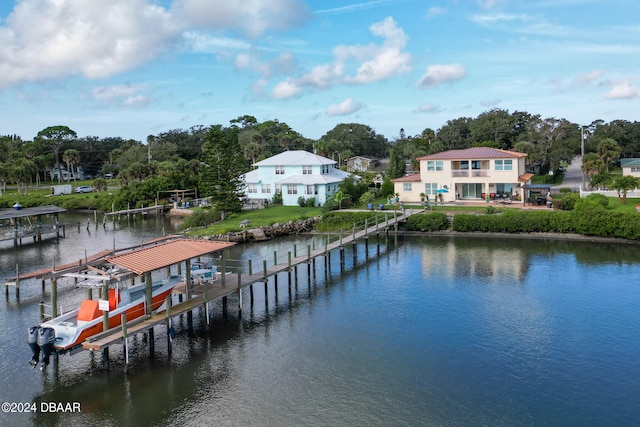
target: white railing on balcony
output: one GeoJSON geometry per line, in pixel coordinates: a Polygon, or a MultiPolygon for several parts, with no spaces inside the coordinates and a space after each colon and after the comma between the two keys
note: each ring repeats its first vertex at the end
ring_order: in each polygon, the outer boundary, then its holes
{"type": "Polygon", "coordinates": [[[489,170],[483,169],[485,170],[474,170],[470,171],[472,172],[471,176],[474,177],[488,177],[489,175],[489,170]]]}
{"type": "Polygon", "coordinates": [[[467,170],[452,170],[452,177],[468,177],[469,175],[469,171],[467,170]]]}

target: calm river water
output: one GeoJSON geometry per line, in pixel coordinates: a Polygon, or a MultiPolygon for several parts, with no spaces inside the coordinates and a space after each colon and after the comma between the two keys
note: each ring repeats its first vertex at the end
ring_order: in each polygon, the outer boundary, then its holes
{"type": "MultiPolygon", "coordinates": [[[[363,242],[358,246],[355,270],[352,249],[346,250],[346,270],[341,273],[337,253],[333,253],[330,273],[326,275],[321,257],[309,279],[306,267],[300,267],[289,294],[286,273],[279,277],[277,296],[271,281],[266,302],[262,284],[256,287],[253,307],[246,294],[241,318],[232,300],[225,315],[219,305],[212,307],[210,327],[201,311],[195,312],[193,330],[189,330],[185,318],[176,318],[173,351],[169,356],[164,328],[156,328],[155,354],[150,358],[146,336],[138,335],[131,343],[131,367],[124,373],[122,350],[114,346],[108,371],[103,367],[100,355],[86,352],[62,356],[45,371],[30,369],[25,329],[37,322],[40,284],[23,284],[19,301],[12,292],[0,302],[0,363],[2,379],[0,402],[36,402],[37,414],[1,413],[0,425],[117,426],[202,426],[277,426],[558,425],[636,425],[640,424],[640,245],[534,240],[402,236],[381,241],[379,256],[372,238],[367,261],[363,242]],[[42,413],[42,402],[80,403],[80,413],[42,413]]],[[[130,246],[174,230],[176,223],[153,219],[130,226],[85,227],[87,215],[66,215],[63,220],[72,224],[64,240],[14,248],[5,244],[0,251],[0,280],[11,275],[17,262],[24,271],[75,260],[105,248],[130,246]]],[[[311,237],[303,237],[235,247],[225,254],[231,268],[246,268],[247,258],[260,267],[264,258],[272,265],[275,250],[283,263],[295,243],[302,254],[311,237]]],[[[63,286],[60,292],[63,305],[83,297],[86,292],[63,286]]]]}

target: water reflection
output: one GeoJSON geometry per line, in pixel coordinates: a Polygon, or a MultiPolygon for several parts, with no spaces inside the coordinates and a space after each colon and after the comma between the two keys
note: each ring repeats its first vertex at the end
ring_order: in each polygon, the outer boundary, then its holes
{"type": "MultiPolygon", "coordinates": [[[[252,306],[248,289],[244,293],[244,312],[238,316],[237,299],[229,298],[226,313],[220,302],[211,306],[211,326],[207,326],[203,309],[196,312],[190,329],[185,317],[175,319],[176,338],[169,354],[165,327],[156,328],[155,354],[150,358],[147,338],[141,334],[131,341],[131,368],[124,373],[122,349],[113,348],[108,372],[103,367],[99,355],[82,354],[62,358],[44,374],[27,368],[28,350],[21,335],[13,333],[37,316],[34,300],[22,297],[19,308],[12,297],[1,306],[2,338],[7,345],[0,348],[5,383],[14,385],[15,391],[1,390],[3,400],[82,401],[82,414],[39,414],[31,419],[33,424],[184,425],[345,425],[370,423],[378,425],[471,424],[513,425],[532,424],[630,424],[640,416],[637,402],[640,342],[640,320],[636,314],[640,299],[640,247],[632,245],[532,240],[402,236],[382,241],[380,255],[371,241],[366,263],[364,244],[345,250],[346,271],[342,271],[337,253],[333,253],[330,271],[325,273],[322,258],[310,272],[304,265],[291,274],[291,292],[287,273],[279,274],[277,292],[274,279],[270,279],[266,295],[262,284],[254,285],[252,306]]],[[[288,251],[304,253],[309,240],[303,237],[235,247],[224,253],[227,262],[246,273],[249,258],[258,272],[264,259],[282,261],[288,251]]],[[[0,423],[16,421],[5,413],[0,423]]]]}

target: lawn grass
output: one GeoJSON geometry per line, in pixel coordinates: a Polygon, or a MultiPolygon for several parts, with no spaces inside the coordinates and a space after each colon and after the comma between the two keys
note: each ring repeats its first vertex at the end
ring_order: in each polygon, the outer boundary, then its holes
{"type": "Polygon", "coordinates": [[[633,198],[627,197],[626,204],[623,204],[621,199],[617,197],[608,197],[609,201],[607,208],[607,210],[615,212],[636,212],[635,206],[640,204],[640,198],[633,198]]]}
{"type": "Polygon", "coordinates": [[[283,223],[311,218],[322,215],[321,207],[276,206],[270,206],[267,208],[231,214],[227,219],[197,230],[189,231],[188,234],[192,236],[207,236],[227,233],[241,231],[240,222],[246,220],[250,221],[248,228],[252,228],[268,226],[278,223],[283,223]]]}

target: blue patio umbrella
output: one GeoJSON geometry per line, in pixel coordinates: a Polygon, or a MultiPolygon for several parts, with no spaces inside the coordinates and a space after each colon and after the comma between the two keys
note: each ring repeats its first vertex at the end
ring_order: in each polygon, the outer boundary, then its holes
{"type": "Polygon", "coordinates": [[[439,189],[435,192],[440,193],[448,193],[448,190],[443,188],[444,189],[439,189]]]}

